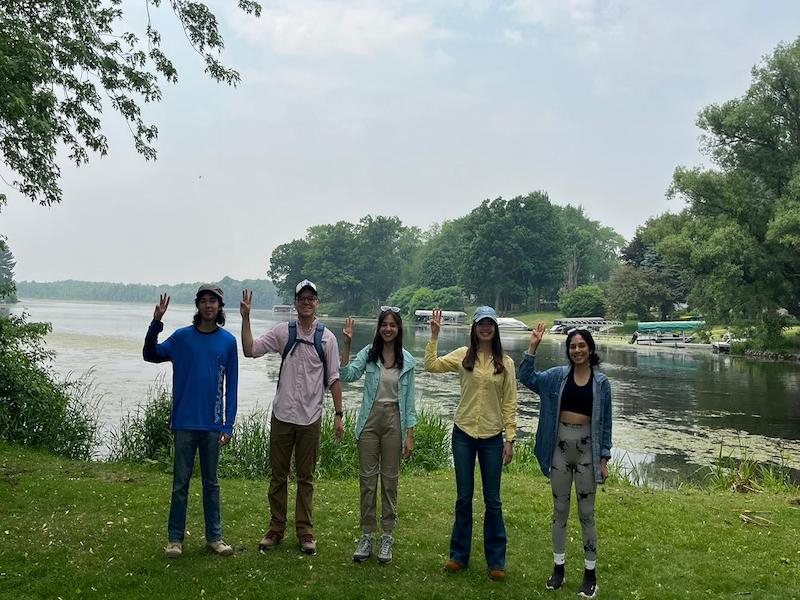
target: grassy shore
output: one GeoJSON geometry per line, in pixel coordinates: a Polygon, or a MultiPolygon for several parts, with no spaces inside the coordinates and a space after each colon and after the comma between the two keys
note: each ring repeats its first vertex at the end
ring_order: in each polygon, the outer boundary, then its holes
{"type": "MultiPolygon", "coordinates": [[[[220,558],[204,551],[200,483],[193,480],[184,556],[173,562],[162,557],[171,477],[153,467],[69,461],[15,447],[0,446],[0,598],[196,598],[203,597],[254,598],[559,598],[575,597],[582,567],[580,533],[575,514],[570,521],[566,590],[555,593],[543,588],[551,565],[549,533],[551,493],[544,477],[510,472],[503,479],[504,510],[508,532],[507,580],[490,582],[482,555],[480,516],[476,524],[470,569],[458,574],[444,574],[441,569],[447,554],[455,486],[451,471],[402,477],[400,491],[400,523],[396,531],[395,561],[384,567],[373,559],[359,566],[350,560],[358,532],[358,481],[320,479],[315,500],[315,515],[319,552],[311,558],[300,554],[291,536],[269,556],[257,553],[257,544],[267,523],[266,481],[222,480],[223,518],[226,540],[235,547],[235,557],[220,558]]],[[[715,598],[800,599],[800,510],[789,493],[744,495],[686,488],[675,491],[654,491],[626,486],[605,486],[598,494],[599,557],[598,570],[601,598],[715,598]],[[746,518],[765,519],[763,526],[744,522],[746,518]]],[[[480,513],[480,491],[476,496],[476,513],[480,513]]]]}

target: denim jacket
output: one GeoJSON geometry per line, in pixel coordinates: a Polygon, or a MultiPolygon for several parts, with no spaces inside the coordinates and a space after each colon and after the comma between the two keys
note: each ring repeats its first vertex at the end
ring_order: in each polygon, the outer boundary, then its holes
{"type": "MultiPolygon", "coordinates": [[[[347,383],[356,381],[366,372],[362,401],[359,411],[356,428],[356,440],[360,436],[376,398],[380,380],[380,364],[366,361],[371,345],[366,345],[347,365],[340,367],[340,381],[347,383]]],[[[415,362],[413,357],[407,350],[403,349],[403,367],[398,380],[398,397],[402,434],[405,438],[407,428],[416,426],[417,418],[415,404],[415,362]]]]}
{"type": "MultiPolygon", "coordinates": [[[[534,451],[544,476],[549,476],[558,430],[561,398],[570,370],[570,366],[557,366],[541,372],[536,372],[534,368],[535,355],[531,355],[526,350],[519,371],[519,381],[540,396],[540,413],[534,451]]],[[[593,401],[591,421],[592,443],[592,458],[596,482],[602,483],[600,472],[600,458],[610,458],[612,443],[612,415],[610,382],[605,375],[593,369],[593,401]]]]}

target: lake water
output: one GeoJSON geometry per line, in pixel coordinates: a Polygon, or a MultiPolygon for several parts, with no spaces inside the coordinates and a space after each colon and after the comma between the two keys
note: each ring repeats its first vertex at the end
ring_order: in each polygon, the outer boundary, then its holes
{"type": "MultiPolygon", "coordinates": [[[[740,455],[742,448],[759,461],[780,461],[800,473],[800,364],[756,361],[696,351],[600,344],[601,368],[612,382],[614,458],[647,470],[649,480],[669,482],[678,475],[688,477],[714,462],[719,453],[740,455]]],[[[154,305],[33,300],[20,302],[12,312],[27,311],[33,320],[52,322],[53,331],[47,338],[49,348],[56,352],[54,367],[58,374],[82,374],[91,369],[97,390],[102,393],[101,420],[109,428],[146,399],[147,391],[158,376],[171,377],[171,365],[144,363],[140,352],[154,305]]],[[[434,375],[425,372],[421,365],[430,330],[411,326],[405,329],[405,345],[417,359],[417,405],[452,419],[460,395],[456,374],[434,375]]],[[[240,357],[239,415],[270,408],[281,358],[274,355],[254,360],[240,357]]],[[[538,417],[538,397],[520,385],[519,394],[518,429],[521,438],[534,434],[538,417]]],[[[547,336],[538,351],[537,369],[565,363],[564,336],[547,336]]],[[[171,305],[164,318],[165,330],[162,340],[174,329],[190,324],[195,307],[171,305]]],[[[503,333],[503,345],[518,365],[529,341],[527,333],[503,333]]],[[[467,343],[467,329],[444,329],[440,335],[439,350],[445,352],[467,343]]],[[[358,320],[352,350],[357,350],[371,342],[376,320],[358,320]]],[[[269,311],[255,310],[251,318],[255,337],[279,321],[269,311]]],[[[361,400],[361,382],[344,386],[344,408],[356,408],[361,400]]],[[[241,323],[237,307],[231,302],[226,329],[238,337],[241,323]]],[[[341,341],[342,318],[323,318],[341,341]]]]}

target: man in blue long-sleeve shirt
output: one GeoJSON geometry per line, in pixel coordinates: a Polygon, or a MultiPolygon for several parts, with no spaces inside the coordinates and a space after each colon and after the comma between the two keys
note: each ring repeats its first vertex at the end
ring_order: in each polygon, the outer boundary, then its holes
{"type": "Polygon", "coordinates": [[[197,291],[195,302],[197,309],[192,325],[177,330],[164,342],[158,344],[158,335],[164,329],[161,320],[169,305],[169,296],[162,293],[145,339],[143,356],[146,361],[157,363],[169,361],[173,363],[173,399],[170,427],[174,433],[175,453],[171,502],[168,526],[168,543],[164,553],[169,559],[181,556],[185,530],[189,485],[194,465],[195,455],[199,449],[207,547],[215,553],[226,556],[233,554],[233,548],[223,541],[220,520],[220,494],[217,474],[220,449],[231,440],[237,407],[238,359],[235,337],[220,327],[225,324],[224,295],[220,287],[204,283],[197,291]]]}

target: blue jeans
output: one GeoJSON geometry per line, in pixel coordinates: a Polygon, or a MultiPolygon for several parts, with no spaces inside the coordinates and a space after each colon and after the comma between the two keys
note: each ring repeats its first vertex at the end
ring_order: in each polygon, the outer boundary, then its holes
{"type": "Polygon", "coordinates": [[[220,488],[217,475],[220,451],[219,441],[220,433],[216,431],[174,430],[175,451],[171,503],[168,524],[168,541],[173,542],[184,542],[189,487],[194,465],[195,455],[199,448],[203,493],[203,500],[205,523],[205,533],[207,542],[219,541],[222,537],[220,518],[220,488]]]}
{"type": "Polygon", "coordinates": [[[503,445],[502,433],[490,438],[480,439],[472,438],[454,425],[452,436],[452,444],[457,490],[457,498],[455,508],[455,520],[452,532],[450,548],[450,558],[463,565],[468,565],[470,556],[473,518],[472,505],[474,490],[474,478],[475,460],[477,455],[480,468],[485,508],[483,528],[484,538],[484,552],[489,569],[504,569],[507,540],[500,497],[500,484],[502,467],[503,445]]]}

